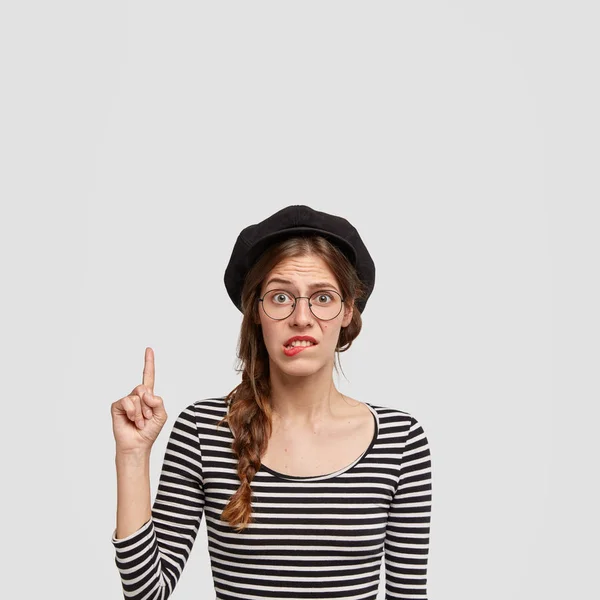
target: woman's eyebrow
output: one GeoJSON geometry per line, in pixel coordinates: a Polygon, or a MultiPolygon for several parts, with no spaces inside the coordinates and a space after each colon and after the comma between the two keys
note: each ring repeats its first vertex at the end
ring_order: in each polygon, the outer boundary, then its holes
{"type": "MultiPolygon", "coordinates": [[[[324,281],[325,282],[314,282],[307,287],[310,289],[320,288],[337,289],[332,283],[324,281]]],[[[273,283],[278,283],[290,285],[294,286],[293,282],[285,279],[279,278],[272,278],[267,282],[266,287],[273,283]]]]}

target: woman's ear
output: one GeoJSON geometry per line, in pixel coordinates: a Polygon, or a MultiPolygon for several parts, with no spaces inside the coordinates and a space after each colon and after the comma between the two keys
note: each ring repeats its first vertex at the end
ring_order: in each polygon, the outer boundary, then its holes
{"type": "Polygon", "coordinates": [[[342,327],[346,327],[351,323],[353,314],[354,306],[354,302],[352,301],[345,307],[344,312],[344,316],[342,322],[342,327]]]}

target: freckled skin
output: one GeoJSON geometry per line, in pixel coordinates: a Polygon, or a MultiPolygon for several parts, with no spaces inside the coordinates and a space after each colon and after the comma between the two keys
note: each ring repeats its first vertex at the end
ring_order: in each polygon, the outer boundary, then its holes
{"type": "MultiPolygon", "coordinates": [[[[328,321],[321,321],[312,314],[305,299],[300,299],[291,317],[280,321],[271,320],[259,306],[259,314],[263,335],[270,358],[271,369],[280,370],[282,375],[305,376],[313,375],[323,369],[330,373],[333,368],[335,349],[341,327],[348,326],[352,317],[352,307],[346,302],[341,312],[335,319],[328,321]],[[295,335],[312,335],[320,344],[312,350],[300,352],[296,357],[285,357],[282,347],[285,341],[295,335]]],[[[325,261],[316,255],[283,260],[265,277],[261,290],[261,297],[268,290],[276,288],[289,288],[290,292],[297,296],[310,296],[309,284],[318,281],[328,281],[334,284],[333,288],[343,295],[337,279],[325,261]],[[273,284],[265,285],[273,275],[292,281],[294,285],[273,284]]]]}

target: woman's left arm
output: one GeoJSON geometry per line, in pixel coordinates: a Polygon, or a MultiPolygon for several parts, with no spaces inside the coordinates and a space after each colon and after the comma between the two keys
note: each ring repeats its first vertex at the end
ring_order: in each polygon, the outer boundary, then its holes
{"type": "Polygon", "coordinates": [[[389,514],[384,547],[386,573],[385,600],[413,599],[427,600],[427,568],[429,548],[430,524],[432,495],[430,450],[427,438],[422,427],[412,416],[403,451],[401,471],[389,514]]]}

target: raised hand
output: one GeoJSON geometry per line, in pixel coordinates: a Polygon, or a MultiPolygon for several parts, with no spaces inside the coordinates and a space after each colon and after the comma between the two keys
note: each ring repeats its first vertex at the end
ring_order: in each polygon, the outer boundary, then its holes
{"type": "Polygon", "coordinates": [[[155,368],[153,348],[147,347],[145,351],[145,357],[142,384],[137,386],[126,396],[112,403],[111,410],[114,437],[116,442],[117,452],[149,451],[152,445],[157,438],[168,417],[163,404],[163,399],[159,396],[154,395],[155,368]]]}

